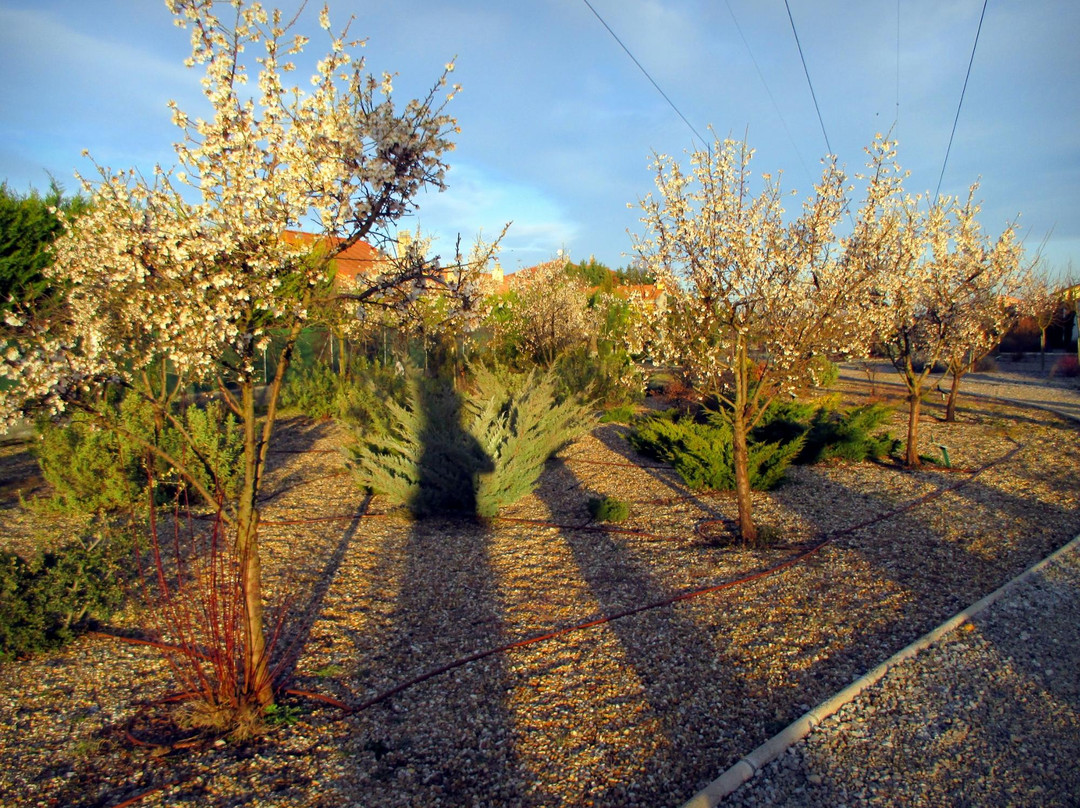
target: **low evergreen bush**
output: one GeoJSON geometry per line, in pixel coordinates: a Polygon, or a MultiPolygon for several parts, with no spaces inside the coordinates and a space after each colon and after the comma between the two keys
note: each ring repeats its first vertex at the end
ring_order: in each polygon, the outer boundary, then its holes
{"type": "Polygon", "coordinates": [[[295,409],[313,419],[338,418],[364,428],[385,431],[390,414],[386,404],[388,400],[403,403],[407,383],[405,374],[378,363],[370,363],[361,357],[352,363],[347,374],[343,376],[324,364],[313,362],[301,368],[289,368],[281,395],[281,407],[295,409]]]}
{"type": "Polygon", "coordinates": [[[600,423],[611,423],[628,424],[633,420],[635,412],[635,406],[627,404],[614,407],[604,412],[599,419],[600,423]]]}
{"type": "Polygon", "coordinates": [[[485,368],[476,369],[469,389],[462,395],[445,382],[410,376],[405,404],[388,401],[389,427],[386,431],[355,430],[356,443],[350,450],[352,468],[361,484],[420,517],[445,512],[489,517],[532,491],[547,459],[563,445],[589,429],[594,422],[591,404],[577,397],[558,399],[557,380],[552,372],[521,375],[499,374],[485,368]]]}
{"type": "Polygon", "coordinates": [[[595,521],[616,523],[625,521],[629,515],[629,505],[624,501],[611,497],[595,497],[589,499],[588,508],[591,516],[595,521]]]}
{"type": "Polygon", "coordinates": [[[7,551],[0,551],[0,661],[55,647],[69,640],[91,621],[107,619],[122,603],[133,558],[129,542],[99,537],[92,540],[72,542],[31,562],[7,551]]]}
{"type": "MultiPolygon", "coordinates": [[[[718,413],[708,413],[705,424],[691,417],[677,418],[649,417],[637,423],[629,437],[631,445],[644,455],[669,463],[675,468],[691,490],[733,490],[735,486],[732,428],[718,413]]],[[[750,441],[748,446],[749,458],[748,467],[751,488],[767,491],[780,482],[787,467],[802,448],[803,436],[799,435],[785,441],[750,441]]]]}
{"type": "Polygon", "coordinates": [[[52,488],[51,496],[37,505],[45,510],[76,515],[100,515],[142,508],[148,477],[147,462],[155,479],[155,490],[158,503],[173,501],[179,492],[194,496],[194,488],[182,482],[177,472],[147,451],[144,442],[158,447],[186,465],[194,478],[207,490],[225,498],[236,495],[241,474],[242,436],[236,419],[219,401],[211,401],[203,408],[189,406],[178,419],[194,445],[189,445],[171,421],[156,418],[152,407],[135,396],[128,396],[105,408],[109,423],[104,425],[83,412],[75,412],[65,423],[38,422],[38,441],[33,448],[44,478],[52,488]]]}
{"type": "Polygon", "coordinates": [[[882,428],[892,414],[892,408],[879,404],[873,404],[854,408],[843,413],[827,407],[821,407],[815,411],[805,434],[805,444],[795,462],[802,464],[809,464],[834,459],[858,462],[866,460],[876,460],[899,451],[901,442],[893,438],[882,428]]]}
{"type": "MultiPolygon", "coordinates": [[[[750,485],[755,489],[768,490],[780,482],[786,469],[791,463],[808,464],[837,459],[856,461],[880,458],[898,451],[901,443],[882,429],[893,410],[878,403],[845,411],[836,410],[834,400],[816,403],[773,402],[748,438],[750,485]]],[[[666,413],[650,415],[637,421],[629,435],[630,444],[642,454],[671,464],[691,489],[732,490],[734,485],[732,426],[718,413],[707,411],[703,419],[666,413]]]]}

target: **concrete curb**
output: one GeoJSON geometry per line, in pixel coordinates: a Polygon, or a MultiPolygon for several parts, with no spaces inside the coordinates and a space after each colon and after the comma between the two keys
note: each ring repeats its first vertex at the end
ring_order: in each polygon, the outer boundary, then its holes
{"type": "Polygon", "coordinates": [[[916,655],[1014,590],[1065,554],[1080,547],[1080,534],[1069,542],[983,598],[913,642],[835,695],[803,715],[736,763],[684,804],[683,808],[713,808],[753,777],[766,765],[780,756],[790,747],[807,736],[814,727],[832,715],[878,681],[894,666],[916,655]]]}

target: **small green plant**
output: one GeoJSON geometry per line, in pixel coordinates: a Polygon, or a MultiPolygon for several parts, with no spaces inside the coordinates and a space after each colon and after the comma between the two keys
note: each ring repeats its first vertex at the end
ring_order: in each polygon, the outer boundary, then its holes
{"type": "Polygon", "coordinates": [[[604,412],[599,419],[600,423],[610,423],[629,424],[635,415],[635,406],[627,404],[614,407],[604,412]]]}
{"type": "Polygon", "coordinates": [[[268,725],[273,726],[291,726],[296,724],[300,719],[302,712],[299,707],[276,702],[267,706],[264,710],[264,717],[268,725]]]}
{"type": "Polygon", "coordinates": [[[625,521],[629,516],[629,505],[624,501],[611,497],[606,496],[590,498],[588,504],[590,515],[595,521],[617,523],[625,521]]]}
{"type": "Polygon", "coordinates": [[[342,666],[335,663],[330,663],[313,671],[314,676],[322,678],[328,678],[340,676],[346,671],[342,666]]]}

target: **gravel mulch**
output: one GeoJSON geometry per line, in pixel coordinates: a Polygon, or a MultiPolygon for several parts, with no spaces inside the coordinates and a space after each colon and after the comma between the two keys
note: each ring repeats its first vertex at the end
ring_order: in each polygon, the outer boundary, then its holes
{"type": "Polygon", "coordinates": [[[1074,548],[1012,593],[916,657],[891,669],[884,678],[828,719],[732,795],[724,805],[741,806],[930,806],[953,805],[1006,806],[1076,806],[1080,789],[1080,667],[1075,654],[1080,645],[1080,552],[1074,548]]]}
{"type": "MultiPolygon", "coordinates": [[[[1076,427],[1048,413],[971,400],[953,425],[927,407],[921,449],[929,456],[948,446],[953,467],[908,472],[886,464],[842,464],[792,469],[787,484],[755,499],[755,513],[774,543],[754,550],[731,544],[732,496],[692,496],[672,471],[633,455],[619,426],[606,425],[564,449],[547,467],[537,491],[491,523],[403,520],[362,495],[340,471],[342,434],[333,425],[292,421],[283,430],[279,464],[268,479],[264,517],[274,522],[318,520],[266,526],[261,537],[269,597],[274,604],[288,593],[283,646],[293,650],[289,687],[357,705],[457,659],[779,567],[833,533],[834,541],[775,573],[462,664],[352,713],[297,695],[281,699],[287,720],[255,743],[213,742],[187,750],[132,746],[124,730],[176,686],[156,651],[99,635],[85,636],[63,650],[3,666],[0,675],[0,800],[1,804],[113,806],[138,797],[137,805],[381,806],[386,805],[679,805],[739,758],[795,718],[945,619],[1080,533],[1080,451],[1076,427]],[[610,495],[631,502],[631,518],[612,532],[587,523],[590,495],[610,495]]],[[[868,386],[853,380],[842,384],[850,401],[867,401],[868,386]]],[[[903,414],[896,414],[891,431],[903,435],[903,414]]]]}

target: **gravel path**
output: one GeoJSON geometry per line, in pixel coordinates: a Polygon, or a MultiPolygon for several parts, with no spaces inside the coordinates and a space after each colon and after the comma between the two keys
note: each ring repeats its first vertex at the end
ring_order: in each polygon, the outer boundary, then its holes
{"type": "MultiPolygon", "coordinates": [[[[885,676],[814,729],[725,800],[725,806],[850,806],[879,805],[1080,806],[1080,664],[1080,550],[1075,546],[990,607],[914,657],[891,668],[885,676]]],[[[1080,418],[1080,394],[1074,381],[1041,379],[1037,362],[1004,373],[973,374],[963,381],[960,393],[986,395],[1042,406],[1080,418]]],[[[891,371],[882,366],[875,375],[875,384],[892,384],[891,371]]],[[[844,367],[841,377],[868,379],[861,367],[844,367]]]]}
{"type": "Polygon", "coordinates": [[[1080,551],[1073,549],[994,605],[917,656],[891,669],[884,678],[836,713],[728,798],[725,804],[741,806],[843,806],[881,805],[1076,806],[1080,797],[1080,666],[1076,664],[1080,641],[1080,551]]]}

